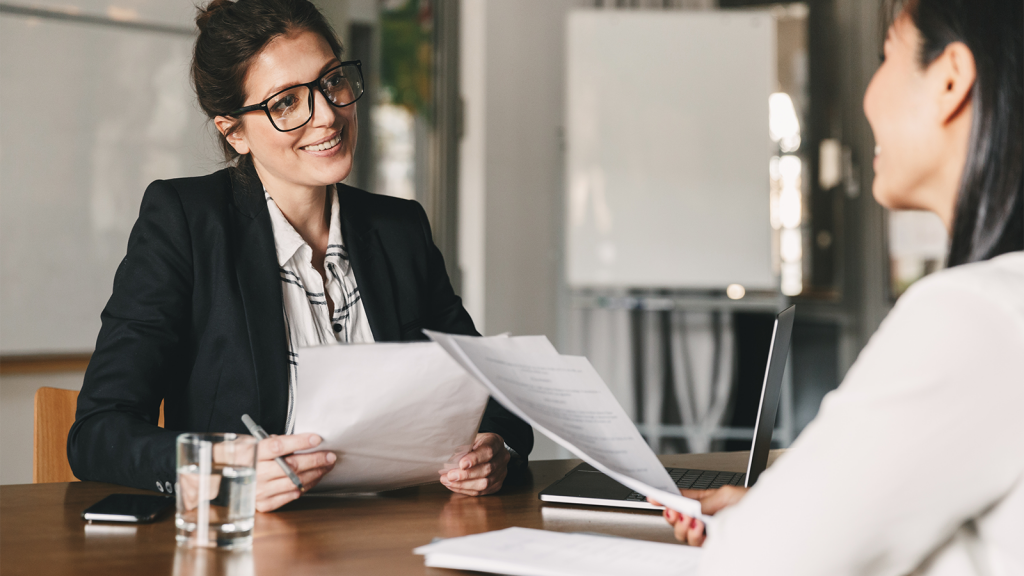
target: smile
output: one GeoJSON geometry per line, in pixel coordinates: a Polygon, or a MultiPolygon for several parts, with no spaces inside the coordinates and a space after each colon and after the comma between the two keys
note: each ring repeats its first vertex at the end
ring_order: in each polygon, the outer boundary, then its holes
{"type": "Polygon", "coordinates": [[[341,142],[342,136],[342,132],[338,132],[334,137],[329,140],[313,145],[306,146],[301,148],[302,150],[313,151],[324,151],[332,148],[336,146],[341,142]]]}

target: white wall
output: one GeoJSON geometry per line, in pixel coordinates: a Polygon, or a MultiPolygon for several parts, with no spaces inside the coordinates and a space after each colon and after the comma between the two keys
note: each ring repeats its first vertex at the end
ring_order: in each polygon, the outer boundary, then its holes
{"type": "Polygon", "coordinates": [[[486,335],[485,300],[485,201],[486,87],[486,0],[462,0],[460,14],[460,84],[463,107],[462,120],[463,126],[459,154],[458,243],[459,264],[461,272],[461,297],[478,330],[486,335]]]}
{"type": "MultiPolygon", "coordinates": [[[[523,0],[515,2],[488,2],[484,0],[462,0],[461,80],[464,103],[464,132],[460,155],[460,264],[463,275],[462,296],[482,333],[493,334],[508,332],[519,335],[544,334],[558,344],[558,304],[560,282],[563,162],[562,143],[566,12],[581,3],[574,0],[523,0]]],[[[533,459],[561,457],[567,453],[539,434],[533,459]]]]}
{"type": "Polygon", "coordinates": [[[571,0],[530,0],[511,3],[488,3],[483,0],[462,0],[462,77],[465,127],[461,150],[460,197],[460,260],[465,280],[464,297],[471,313],[486,333],[546,334],[554,340],[558,324],[556,316],[561,251],[563,82],[565,21],[568,8],[579,3],[571,0]]]}
{"type": "MultiPolygon", "coordinates": [[[[0,93],[4,153],[2,161],[3,294],[0,309],[3,353],[90,352],[98,330],[100,311],[110,292],[114,270],[120,261],[146,185],[152,180],[213,171],[220,158],[187,81],[195,9],[193,0],[122,0],[113,5],[102,0],[40,0],[21,4],[114,20],[107,24],[12,14],[0,14],[3,89],[0,93]],[[80,90],[78,105],[47,106],[68,95],[50,90],[26,96],[25,85],[41,85],[37,79],[53,80],[61,62],[66,72],[55,77],[80,90]],[[170,35],[135,26],[131,23],[153,24],[178,29],[170,35]],[[34,107],[48,110],[42,116],[25,113],[34,107]],[[114,103],[102,86],[123,97],[114,103]]],[[[84,373],[5,375],[0,378],[0,484],[32,482],[33,398],[41,386],[80,390],[84,373]]]]}
{"type": "MultiPolygon", "coordinates": [[[[87,353],[92,349],[100,325],[98,313],[110,295],[112,277],[124,254],[144,190],[153,180],[204,174],[219,168],[220,155],[206,119],[199,111],[187,77],[194,39],[185,24],[193,11],[189,0],[162,3],[137,1],[142,25],[175,26],[175,33],[154,32],[130,21],[113,19],[106,24],[9,13],[0,13],[0,148],[0,204],[0,354],[87,353]],[[32,89],[57,83],[73,88],[73,97],[61,90],[32,89]],[[144,9],[153,8],[152,19],[144,9]]],[[[86,14],[103,13],[105,7],[93,1],[75,3],[86,14]]]]}

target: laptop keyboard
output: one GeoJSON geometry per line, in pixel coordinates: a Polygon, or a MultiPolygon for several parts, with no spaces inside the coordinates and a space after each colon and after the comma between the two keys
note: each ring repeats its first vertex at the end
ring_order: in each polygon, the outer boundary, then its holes
{"type": "MultiPolygon", "coordinates": [[[[739,473],[684,469],[680,468],[666,468],[670,476],[680,489],[708,489],[719,488],[726,485],[743,486],[745,479],[746,473],[739,473]]],[[[645,501],[646,497],[637,492],[633,492],[625,500],[630,501],[645,501]]]]}

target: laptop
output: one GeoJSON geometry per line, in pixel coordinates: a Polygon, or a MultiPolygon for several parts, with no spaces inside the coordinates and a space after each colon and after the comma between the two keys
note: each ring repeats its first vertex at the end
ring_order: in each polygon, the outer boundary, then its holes
{"type": "MultiPolygon", "coordinates": [[[[775,321],[767,366],[762,388],[752,444],[746,473],[676,468],[666,468],[670,476],[680,489],[702,489],[717,488],[727,485],[751,487],[766,467],[781,391],[784,370],[789,353],[795,310],[794,305],[779,313],[775,321]]],[[[557,503],[644,509],[660,509],[647,502],[646,497],[611,479],[588,464],[584,463],[578,466],[540,493],[540,500],[557,503]]]]}

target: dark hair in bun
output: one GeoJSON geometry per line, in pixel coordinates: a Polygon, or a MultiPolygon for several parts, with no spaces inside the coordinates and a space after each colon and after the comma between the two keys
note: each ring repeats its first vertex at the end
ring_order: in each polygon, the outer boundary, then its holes
{"type": "MultiPolygon", "coordinates": [[[[340,59],[343,48],[332,28],[317,8],[307,0],[212,0],[204,7],[199,7],[196,22],[199,32],[194,48],[191,69],[191,79],[200,107],[209,118],[225,115],[245,104],[244,82],[252,60],[271,41],[277,37],[298,31],[311,31],[323,37],[330,46],[332,51],[340,59]]],[[[252,160],[248,155],[241,157],[224,138],[219,138],[228,161],[237,159],[236,166],[241,167],[252,160]]],[[[237,121],[228,133],[234,132],[241,124],[237,121]]]]}
{"type": "Polygon", "coordinates": [[[200,32],[205,31],[208,23],[213,15],[217,12],[229,6],[235,2],[232,0],[213,0],[204,8],[196,6],[198,13],[196,19],[196,24],[200,32]]]}

